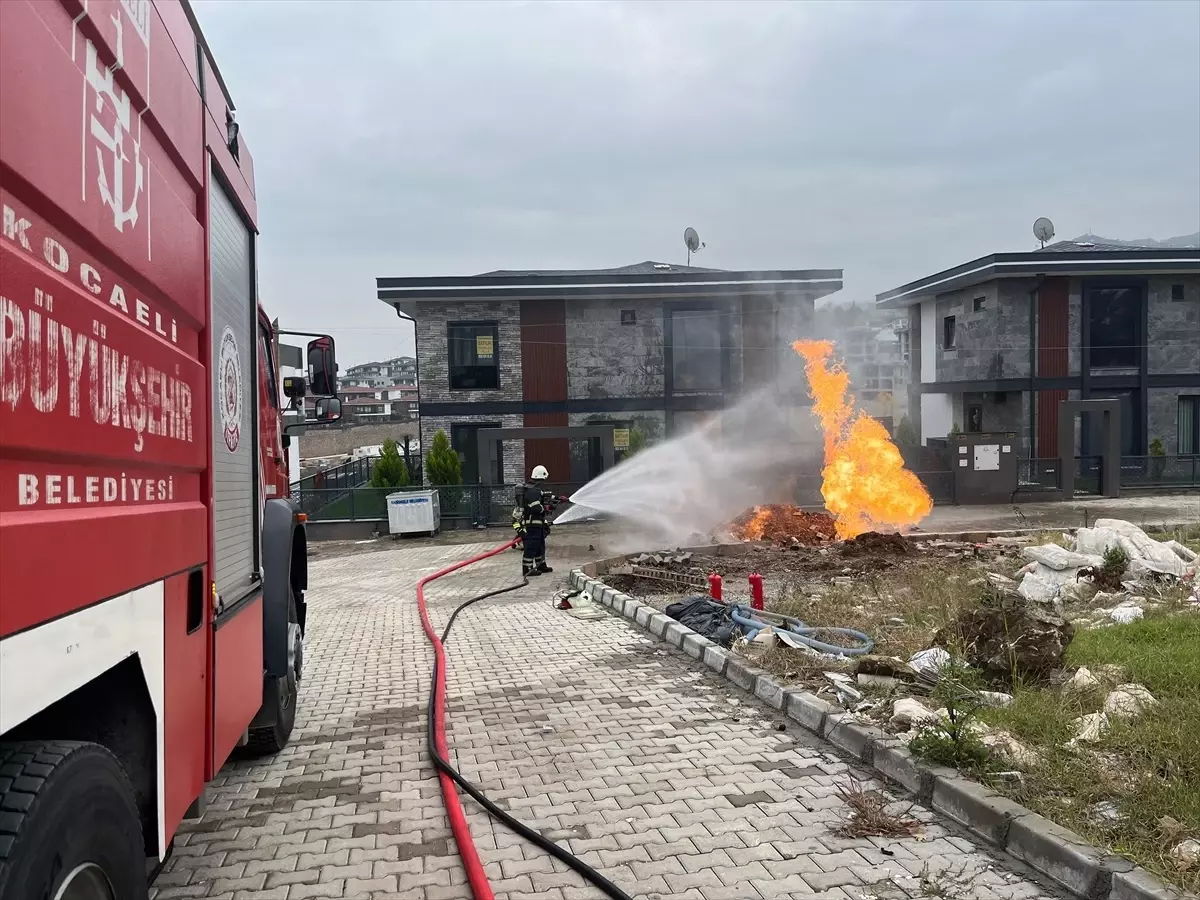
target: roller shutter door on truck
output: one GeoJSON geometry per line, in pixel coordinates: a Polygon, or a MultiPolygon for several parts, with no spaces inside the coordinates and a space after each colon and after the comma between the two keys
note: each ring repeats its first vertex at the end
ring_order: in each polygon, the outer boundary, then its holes
{"type": "Polygon", "coordinates": [[[256,391],[253,377],[254,367],[253,249],[251,232],[215,175],[211,180],[210,203],[211,312],[213,372],[213,464],[214,582],[219,596],[225,607],[243,597],[256,584],[258,505],[255,463],[256,443],[254,430],[256,391]]]}

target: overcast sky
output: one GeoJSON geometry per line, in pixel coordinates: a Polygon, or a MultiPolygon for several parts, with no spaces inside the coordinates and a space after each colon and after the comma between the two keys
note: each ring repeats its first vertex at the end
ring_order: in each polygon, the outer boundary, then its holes
{"type": "Polygon", "coordinates": [[[1166,237],[1200,231],[1200,2],[701,3],[401,2],[336,0],[196,0],[197,14],[234,99],[243,135],[254,157],[261,226],[260,290],[267,307],[290,327],[334,333],[342,366],[412,352],[411,330],[375,297],[375,276],[464,275],[500,268],[593,268],[653,260],[683,263],[682,229],[694,225],[708,245],[694,262],[727,269],[844,268],[844,298],[857,300],[988,252],[1033,249],[1032,221],[1049,215],[1062,239],[1089,232],[1115,238],[1166,237]]]}

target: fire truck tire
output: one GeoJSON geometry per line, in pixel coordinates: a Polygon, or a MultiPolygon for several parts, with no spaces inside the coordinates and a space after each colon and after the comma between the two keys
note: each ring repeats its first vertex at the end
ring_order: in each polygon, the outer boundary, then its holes
{"type": "Polygon", "coordinates": [[[104,747],[90,743],[64,741],[0,743],[0,900],[41,900],[60,897],[85,900],[145,900],[148,895],[145,846],[133,789],[119,761],[104,747]]]}
{"type": "Polygon", "coordinates": [[[266,676],[263,689],[264,706],[273,709],[272,724],[251,728],[247,745],[244,752],[247,757],[259,757],[272,755],[284,749],[289,741],[295,722],[300,672],[303,650],[302,637],[297,621],[298,617],[294,597],[289,603],[288,617],[290,634],[293,641],[292,663],[286,675],[277,677],[266,676]]]}

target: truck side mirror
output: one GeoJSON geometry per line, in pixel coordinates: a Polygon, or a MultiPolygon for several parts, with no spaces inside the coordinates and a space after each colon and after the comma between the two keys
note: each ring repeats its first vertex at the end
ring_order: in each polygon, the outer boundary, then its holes
{"type": "Polygon", "coordinates": [[[320,397],[331,397],[336,394],[337,366],[335,358],[334,340],[327,335],[315,339],[307,344],[308,383],[313,395],[320,397]]]}
{"type": "Polygon", "coordinates": [[[315,407],[315,413],[316,421],[323,424],[335,422],[341,419],[342,415],[342,407],[341,400],[336,397],[323,397],[316,400],[315,407]]]}

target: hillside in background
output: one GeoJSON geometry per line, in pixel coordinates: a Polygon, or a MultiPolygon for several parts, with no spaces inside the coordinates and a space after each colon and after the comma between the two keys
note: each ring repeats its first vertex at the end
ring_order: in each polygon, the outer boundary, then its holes
{"type": "Polygon", "coordinates": [[[1171,249],[1200,249],[1200,231],[1190,235],[1173,237],[1163,240],[1147,239],[1125,240],[1115,239],[1094,235],[1089,233],[1073,239],[1077,244],[1078,242],[1136,247],[1171,249]]]}

